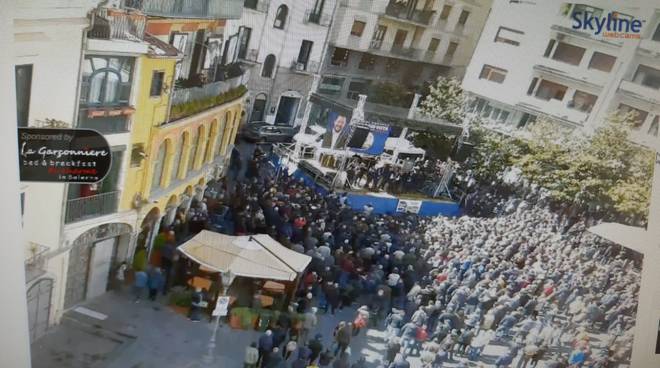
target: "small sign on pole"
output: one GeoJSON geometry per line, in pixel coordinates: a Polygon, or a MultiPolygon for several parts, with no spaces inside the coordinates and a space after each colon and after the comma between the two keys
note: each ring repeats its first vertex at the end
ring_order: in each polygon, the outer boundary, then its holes
{"type": "Polygon", "coordinates": [[[228,309],[230,298],[229,296],[221,296],[217,298],[217,299],[215,308],[212,313],[212,316],[216,317],[219,316],[226,316],[228,313],[228,309]]]}

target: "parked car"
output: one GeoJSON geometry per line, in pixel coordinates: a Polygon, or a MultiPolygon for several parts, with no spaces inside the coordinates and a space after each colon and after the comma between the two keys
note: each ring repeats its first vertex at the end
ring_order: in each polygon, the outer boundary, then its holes
{"type": "Polygon", "coordinates": [[[260,121],[258,122],[251,122],[246,125],[241,133],[242,137],[247,140],[255,142],[290,142],[293,140],[293,136],[298,132],[299,127],[294,127],[282,125],[273,125],[260,121]]]}

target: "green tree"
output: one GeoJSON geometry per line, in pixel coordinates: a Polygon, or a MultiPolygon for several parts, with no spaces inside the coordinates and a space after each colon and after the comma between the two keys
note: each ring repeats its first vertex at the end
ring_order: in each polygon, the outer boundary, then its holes
{"type": "Polygon", "coordinates": [[[465,114],[465,106],[466,100],[459,81],[453,78],[447,78],[439,77],[434,84],[430,86],[430,92],[423,100],[420,107],[421,112],[427,116],[438,119],[442,119],[455,124],[462,124],[465,114]]]}
{"type": "Polygon", "coordinates": [[[652,168],[654,156],[652,152],[630,141],[631,127],[635,117],[629,114],[609,116],[602,126],[589,136],[580,135],[579,131],[570,132],[551,122],[540,121],[527,131],[524,139],[506,136],[491,132],[483,133],[475,157],[476,163],[476,173],[481,180],[493,180],[498,173],[511,166],[520,168],[524,178],[548,190],[552,199],[561,203],[575,203],[585,209],[604,209],[629,218],[644,218],[648,211],[650,192],[652,168]]]}

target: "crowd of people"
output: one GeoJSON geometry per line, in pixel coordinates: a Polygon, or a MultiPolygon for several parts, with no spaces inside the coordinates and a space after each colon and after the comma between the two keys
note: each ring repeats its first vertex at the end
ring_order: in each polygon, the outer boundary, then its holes
{"type": "Polygon", "coordinates": [[[450,159],[446,161],[421,157],[415,158],[406,158],[398,165],[383,163],[373,159],[368,159],[358,156],[350,158],[346,167],[346,177],[345,188],[350,189],[362,189],[376,192],[381,191],[393,194],[412,193],[419,193],[431,196],[439,182],[447,172],[455,172],[458,165],[450,159]]]}
{"type": "MultiPolygon", "coordinates": [[[[387,348],[377,368],[407,368],[413,356],[426,367],[465,366],[471,361],[481,366],[510,367],[562,367],[613,367],[627,362],[630,356],[639,279],[639,261],[619,247],[588,234],[585,220],[574,220],[550,210],[547,203],[538,192],[499,198],[507,205],[485,217],[476,216],[425,218],[410,214],[386,215],[351,209],[341,193],[320,194],[283,170],[276,174],[257,150],[250,162],[244,179],[228,181],[222,180],[209,186],[207,193],[209,219],[219,214],[233,223],[224,230],[233,234],[267,233],[289,248],[311,256],[312,260],[289,308],[307,316],[302,326],[293,326],[284,313],[255,343],[246,349],[245,363],[247,367],[284,368],[328,367],[337,368],[358,368],[368,366],[359,349],[350,349],[368,328],[382,330],[387,348]],[[339,322],[331,336],[316,332],[317,318],[329,318],[342,308],[355,309],[355,318],[339,322]]],[[[481,201],[488,202],[486,186],[471,185],[466,211],[478,209],[481,201]]]]}

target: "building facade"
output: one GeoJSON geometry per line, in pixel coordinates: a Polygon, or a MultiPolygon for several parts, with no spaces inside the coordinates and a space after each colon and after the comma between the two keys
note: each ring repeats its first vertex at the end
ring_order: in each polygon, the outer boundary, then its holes
{"type": "Polygon", "coordinates": [[[579,4],[555,2],[498,2],[494,5],[463,81],[463,88],[473,96],[471,110],[483,118],[488,125],[495,129],[506,132],[514,132],[542,116],[569,128],[586,126],[591,129],[598,126],[612,111],[636,112],[635,134],[637,139],[657,139],[660,111],[660,9],[651,7],[629,8],[600,1],[591,1],[579,4]],[[599,31],[583,25],[585,16],[606,19],[609,14],[610,30],[599,31]],[[639,27],[630,26],[634,23],[639,22],[639,27]]]}
{"type": "Polygon", "coordinates": [[[439,76],[453,76],[460,79],[476,44],[490,7],[490,1],[394,0],[342,0],[340,4],[332,28],[328,53],[323,66],[323,77],[317,91],[321,94],[357,100],[359,94],[373,95],[373,90],[378,90],[383,82],[396,83],[401,89],[410,91],[410,103],[415,90],[427,82],[432,82],[439,76]]]}
{"type": "MultiPolygon", "coordinates": [[[[17,127],[76,126],[76,117],[78,113],[78,77],[84,46],[84,33],[89,26],[88,12],[95,6],[93,1],[82,0],[78,1],[57,2],[23,1],[16,4],[12,28],[14,41],[13,70],[15,82],[17,127]]],[[[67,270],[69,259],[69,249],[63,241],[66,212],[67,184],[23,182],[21,186],[22,220],[25,237],[25,260],[30,336],[31,342],[43,335],[50,324],[56,323],[63,312],[67,270]]]]}
{"type": "Polygon", "coordinates": [[[230,38],[226,44],[225,61],[239,60],[250,73],[250,81],[248,85],[250,92],[249,121],[266,121],[272,124],[298,125],[303,117],[308,94],[312,85],[315,74],[319,73],[337,0],[245,0],[242,19],[228,21],[227,32],[230,38]]]}
{"type": "Polygon", "coordinates": [[[225,19],[241,17],[242,1],[212,1],[201,4],[186,3],[181,5],[155,0],[151,1],[111,1],[98,5],[91,1],[58,2],[46,5],[23,1],[17,9],[13,27],[17,53],[13,56],[18,127],[59,127],[97,130],[107,139],[112,151],[112,163],[108,175],[100,182],[92,184],[22,183],[23,225],[26,233],[25,258],[30,333],[32,342],[42,336],[50,325],[58,323],[63,313],[81,302],[106,292],[113,278],[112,273],[121,262],[133,260],[137,247],[149,250],[164,215],[178,209],[186,210],[194,196],[201,197],[207,182],[222,175],[242,116],[246,81],[243,73],[229,76],[220,64],[225,19]]]}

